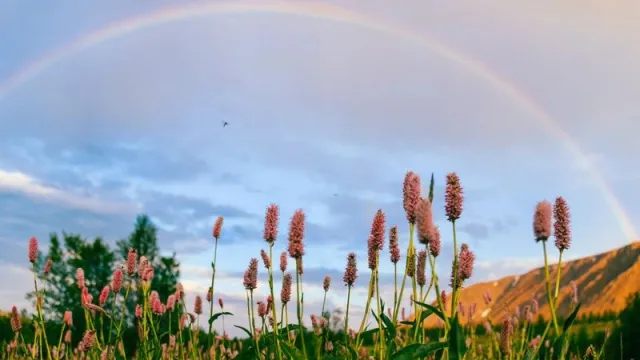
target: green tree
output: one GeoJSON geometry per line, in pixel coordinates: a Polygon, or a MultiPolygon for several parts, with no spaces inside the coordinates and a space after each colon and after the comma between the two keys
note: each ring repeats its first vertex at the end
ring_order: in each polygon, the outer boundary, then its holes
{"type": "Polygon", "coordinates": [[[640,293],[635,293],[629,297],[626,308],[619,314],[619,325],[614,331],[610,340],[607,341],[607,358],[616,359],[640,359],[640,347],[637,346],[638,339],[640,339],[640,293]]]}

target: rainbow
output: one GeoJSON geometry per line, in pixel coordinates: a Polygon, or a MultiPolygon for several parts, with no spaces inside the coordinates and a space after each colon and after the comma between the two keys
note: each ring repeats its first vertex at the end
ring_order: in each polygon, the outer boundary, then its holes
{"type": "Polygon", "coordinates": [[[575,159],[586,165],[586,169],[602,192],[604,198],[617,220],[624,235],[629,241],[638,239],[637,232],[630,219],[611,188],[579,146],[558,124],[548,112],[523,91],[479,62],[431,38],[411,32],[395,25],[336,6],[314,2],[289,2],[285,1],[269,2],[231,1],[227,2],[198,2],[184,5],[167,7],[139,16],[127,19],[89,33],[51,52],[23,67],[0,84],[0,103],[12,91],[54,65],[84,50],[121,37],[149,28],[220,14],[241,14],[256,13],[279,14],[321,19],[360,27],[400,38],[432,52],[470,72],[490,85],[497,91],[525,110],[563,144],[575,159]]]}

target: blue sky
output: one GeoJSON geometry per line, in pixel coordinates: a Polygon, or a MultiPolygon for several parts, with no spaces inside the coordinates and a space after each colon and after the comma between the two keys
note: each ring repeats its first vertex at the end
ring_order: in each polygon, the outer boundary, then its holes
{"type": "MultiPolygon", "coordinates": [[[[479,260],[472,281],[482,281],[525,271],[541,262],[540,249],[532,240],[531,221],[535,202],[562,194],[572,207],[574,243],[568,257],[580,257],[615,248],[630,242],[586,166],[594,166],[611,188],[636,228],[640,223],[640,193],[634,185],[640,176],[635,161],[640,154],[635,139],[640,128],[638,101],[640,50],[640,8],[634,2],[583,6],[571,2],[484,0],[475,3],[411,1],[399,8],[382,1],[341,1],[342,8],[442,42],[498,73],[546,110],[585,152],[580,160],[529,112],[477,75],[406,39],[352,25],[297,16],[262,13],[216,15],[149,28],[76,52],[12,88],[0,100],[0,266],[7,275],[0,280],[0,309],[15,304],[26,306],[23,295],[29,286],[26,270],[26,242],[32,234],[46,244],[47,233],[62,230],[115,241],[131,232],[136,213],[147,212],[159,227],[164,252],[177,251],[190,297],[206,290],[213,247],[210,230],[216,216],[226,216],[219,252],[219,290],[231,306],[243,304],[241,277],[250,257],[259,257],[263,212],[271,201],[280,205],[282,235],[295,208],[304,208],[308,220],[306,270],[308,313],[320,311],[322,278],[329,273],[335,278],[328,302],[332,308],[344,304],[345,292],[340,280],[348,251],[357,251],[362,270],[359,284],[365,286],[366,239],[375,210],[383,208],[390,223],[400,225],[404,250],[407,229],[401,203],[401,185],[407,169],[421,174],[425,188],[432,171],[436,179],[436,215],[443,234],[445,254],[439,262],[443,279],[447,277],[451,250],[451,230],[443,215],[443,180],[447,172],[458,171],[467,196],[459,226],[461,242],[468,242],[479,260]]],[[[132,4],[128,1],[58,2],[54,5],[10,0],[0,4],[0,85],[30,63],[88,33],[118,21],[188,2],[158,1],[132,4]]],[[[278,253],[287,246],[283,235],[276,242],[278,253]]],[[[239,306],[238,316],[226,324],[246,321],[239,306]]],[[[389,274],[384,289],[394,282],[389,274]]]]}

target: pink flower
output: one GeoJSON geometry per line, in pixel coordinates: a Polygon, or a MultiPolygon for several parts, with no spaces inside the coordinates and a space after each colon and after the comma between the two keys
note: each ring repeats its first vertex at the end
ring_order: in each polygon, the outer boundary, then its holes
{"type": "Polygon", "coordinates": [[[76,271],[76,278],[78,287],[81,289],[85,287],[85,278],[84,271],[82,268],[78,268],[76,271]]]}
{"type": "Polygon", "coordinates": [[[555,221],[554,226],[555,246],[561,251],[569,249],[571,241],[570,215],[569,208],[563,197],[557,197],[553,209],[555,221]]]}
{"type": "Polygon", "coordinates": [[[131,248],[130,248],[128,253],[127,260],[127,267],[126,267],[128,275],[131,276],[136,272],[137,254],[135,249],[131,248]]]}
{"type": "Polygon", "coordinates": [[[140,319],[142,318],[143,313],[143,309],[141,305],[137,303],[135,311],[135,316],[140,319]]]}
{"type": "Polygon", "coordinates": [[[328,291],[330,287],[331,279],[331,277],[327,275],[324,279],[323,284],[323,288],[325,292],[329,292],[328,291]]]}
{"type": "Polygon", "coordinates": [[[578,291],[577,287],[576,282],[572,280],[570,283],[571,291],[571,300],[573,304],[577,304],[578,302],[578,291]]]}
{"type": "MultiPolygon", "coordinates": [[[[472,276],[475,257],[474,253],[470,251],[467,244],[462,244],[460,254],[459,252],[458,261],[457,276],[454,290],[461,288],[465,280],[469,279],[472,276]]],[[[454,275],[452,272],[451,281],[451,286],[454,287],[454,275]]]]}
{"type": "Polygon", "coordinates": [[[483,294],[483,298],[485,305],[489,305],[491,303],[492,299],[488,291],[485,291],[483,294]]]}
{"type": "Polygon", "coordinates": [[[511,337],[513,330],[511,319],[507,318],[503,321],[503,325],[500,333],[500,337],[499,341],[500,349],[504,356],[509,356],[511,352],[511,337]]]}
{"type": "Polygon", "coordinates": [[[449,173],[446,177],[445,204],[445,212],[449,221],[454,221],[460,218],[463,208],[463,198],[464,200],[463,190],[461,186],[459,176],[455,173],[449,173]]]}
{"type": "Polygon", "coordinates": [[[386,230],[385,229],[385,214],[379,209],[374,217],[371,229],[371,235],[373,238],[374,243],[378,251],[382,250],[384,246],[384,239],[386,230]]]}
{"type": "Polygon", "coordinates": [[[162,303],[159,298],[155,298],[153,303],[152,306],[152,312],[155,314],[160,316],[164,314],[166,310],[165,306],[162,303]]]}
{"type": "Polygon", "coordinates": [[[277,237],[278,227],[279,211],[279,207],[275,204],[270,204],[267,208],[265,216],[264,234],[263,237],[269,244],[273,244],[277,237]]]}
{"type": "Polygon", "coordinates": [[[21,321],[20,315],[17,310],[16,306],[13,306],[11,312],[10,324],[13,331],[17,333],[18,332],[20,332],[22,326],[21,321]]]}
{"type": "Polygon", "coordinates": [[[430,241],[433,234],[432,227],[434,226],[433,219],[431,203],[428,199],[420,199],[417,209],[416,214],[417,216],[416,221],[418,233],[418,239],[420,243],[427,245],[430,241]]]}
{"type": "Polygon", "coordinates": [[[32,264],[36,262],[38,251],[38,242],[36,238],[35,237],[31,237],[29,241],[28,250],[28,256],[29,260],[32,264]]]}
{"type": "Polygon", "coordinates": [[[375,270],[377,267],[378,248],[374,238],[373,235],[370,235],[367,241],[368,255],[368,266],[371,270],[375,270]]]}
{"type": "Polygon", "coordinates": [[[408,171],[405,176],[403,187],[403,205],[406,215],[408,222],[412,224],[416,222],[416,212],[418,204],[420,197],[420,188],[421,186],[420,181],[420,177],[416,174],[410,171],[408,171]]]}
{"type": "Polygon", "coordinates": [[[290,274],[285,274],[283,278],[283,280],[281,292],[281,302],[284,304],[288,303],[290,300],[291,295],[292,277],[290,274]]]}
{"type": "Polygon", "coordinates": [[[99,303],[102,307],[105,304],[108,298],[110,290],[110,288],[109,286],[105,286],[102,290],[99,297],[99,303]]]}
{"type": "Polygon", "coordinates": [[[400,250],[398,240],[398,235],[397,226],[392,226],[389,231],[389,241],[390,259],[392,263],[397,264],[400,259],[400,250]]]}
{"type": "Polygon", "coordinates": [[[68,310],[64,313],[63,317],[63,321],[66,326],[71,327],[73,324],[72,312],[68,310]]]}
{"type": "Polygon", "coordinates": [[[283,273],[286,271],[287,267],[287,254],[286,252],[282,252],[280,258],[280,269],[283,273]]]}
{"type": "Polygon", "coordinates": [[[425,250],[418,251],[417,272],[416,280],[418,285],[422,287],[426,284],[426,262],[427,254],[425,250]]]}
{"type": "Polygon", "coordinates": [[[437,257],[439,254],[441,249],[441,245],[440,234],[438,226],[435,225],[431,227],[431,233],[429,236],[430,241],[429,244],[429,250],[431,254],[433,257],[437,257]]]}
{"type": "Polygon", "coordinates": [[[220,297],[218,300],[219,305],[222,310],[224,307],[224,303],[222,298],[220,297]]]}
{"type": "Polygon", "coordinates": [[[177,301],[181,300],[183,298],[184,294],[184,290],[183,286],[179,281],[176,285],[175,296],[177,301]]]}
{"type": "Polygon", "coordinates": [[[174,293],[167,298],[167,302],[166,306],[167,310],[172,311],[174,310],[176,301],[176,297],[174,293]]]}
{"type": "Polygon", "coordinates": [[[290,223],[289,238],[289,243],[288,250],[290,257],[295,258],[301,258],[304,254],[304,246],[303,239],[304,241],[305,219],[305,213],[300,209],[295,211],[290,223]]]}
{"type": "Polygon", "coordinates": [[[357,273],[357,268],[356,255],[353,251],[347,255],[347,263],[343,279],[345,285],[349,286],[353,286],[358,276],[357,273]]]}
{"type": "Polygon", "coordinates": [[[295,259],[296,263],[296,272],[300,275],[302,275],[304,271],[303,264],[303,259],[302,257],[295,259]]]}
{"type": "Polygon", "coordinates": [[[195,299],[194,308],[194,313],[196,313],[198,315],[202,314],[202,297],[201,299],[200,295],[196,295],[195,299]]]}
{"type": "Polygon", "coordinates": [[[52,260],[50,259],[48,259],[44,267],[44,275],[48,275],[50,273],[52,265],[52,260]]]}
{"type": "Polygon", "coordinates": [[[79,349],[83,352],[87,352],[92,348],[94,344],[96,330],[87,330],[84,334],[82,339],[80,343],[79,344],[79,349]]]}
{"type": "Polygon", "coordinates": [[[257,303],[258,309],[258,316],[262,318],[264,318],[267,314],[267,308],[266,304],[262,301],[258,301],[257,303]]]}
{"type": "Polygon", "coordinates": [[[141,279],[142,278],[144,281],[144,278],[147,266],[149,265],[149,261],[147,257],[145,256],[141,256],[139,259],[138,269],[138,273],[141,279]]]}
{"type": "Polygon", "coordinates": [[[121,269],[116,269],[114,273],[112,282],[111,286],[114,293],[118,294],[122,286],[123,278],[123,273],[121,269]]]}
{"type": "Polygon", "coordinates": [[[270,268],[270,260],[268,255],[264,249],[261,249],[260,255],[261,255],[265,268],[268,269],[270,268]]]}
{"type": "Polygon", "coordinates": [[[536,242],[542,241],[546,241],[551,235],[552,219],[552,205],[547,201],[545,200],[538,203],[535,208],[533,224],[533,229],[536,242]]]}
{"type": "Polygon", "coordinates": [[[219,216],[216,220],[214,225],[212,233],[214,238],[217,240],[220,238],[222,226],[223,226],[223,217],[221,216],[219,216]]]}
{"type": "Polygon", "coordinates": [[[258,261],[256,258],[252,258],[248,268],[245,272],[243,282],[245,289],[249,290],[253,290],[257,288],[258,261]]]}

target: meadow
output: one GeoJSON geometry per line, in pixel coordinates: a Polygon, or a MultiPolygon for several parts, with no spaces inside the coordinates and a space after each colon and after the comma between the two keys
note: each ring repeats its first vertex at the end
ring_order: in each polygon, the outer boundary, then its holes
{"type": "MultiPolygon", "coordinates": [[[[224,219],[219,216],[211,228],[214,247],[209,290],[205,297],[196,296],[194,303],[186,303],[184,287],[179,283],[177,273],[170,277],[171,259],[158,260],[148,247],[135,243],[121,243],[122,261],[118,262],[111,256],[104,267],[67,261],[65,267],[75,267],[65,275],[60,275],[62,251],[56,250],[57,238],[47,258],[42,256],[37,239],[30,238],[27,257],[33,271],[35,313],[30,319],[14,305],[9,315],[11,334],[0,340],[4,345],[0,357],[4,359],[269,359],[505,359],[606,359],[605,349],[616,315],[600,324],[602,339],[582,350],[571,345],[578,332],[575,327],[580,321],[580,301],[575,284],[571,284],[571,312],[565,317],[557,313],[561,276],[550,277],[550,251],[558,252],[558,267],[571,245],[571,226],[569,206],[562,197],[532,205],[532,235],[529,241],[538,242],[545,265],[545,300],[551,310],[547,320],[537,316],[539,304],[534,298],[524,309],[512,308],[507,317],[493,318],[490,312],[482,314],[480,322],[467,321],[476,313],[476,304],[462,304],[459,294],[472,276],[476,259],[473,248],[457,240],[456,227],[463,220],[464,196],[462,184],[455,172],[445,176],[445,194],[434,194],[434,178],[432,174],[428,193],[423,195],[420,175],[407,171],[402,187],[403,205],[406,216],[409,239],[399,239],[400,227],[387,225],[383,209],[376,212],[368,235],[366,259],[359,259],[354,252],[347,254],[343,279],[324,278],[324,297],[335,286],[346,286],[345,313],[337,322],[324,306],[319,314],[306,314],[304,304],[305,212],[299,209],[291,216],[285,252],[274,251],[278,242],[279,207],[273,203],[266,208],[263,237],[265,245],[247,265],[241,287],[245,289],[248,323],[239,327],[246,335],[243,340],[216,333],[212,325],[234,315],[225,310],[223,299],[216,296],[216,267],[218,242],[224,240],[224,219]],[[453,231],[453,260],[450,274],[437,274],[435,268],[440,256],[442,240],[431,211],[434,196],[444,196],[446,218],[453,231]],[[356,323],[349,318],[352,290],[356,281],[368,283],[368,294],[363,318],[356,323]],[[379,292],[378,267],[382,261],[391,261],[395,271],[394,293],[379,292]],[[86,279],[102,275],[109,282],[96,292],[94,282],[86,279]],[[258,286],[268,287],[269,296],[258,299],[255,293],[258,286]],[[258,272],[268,273],[268,283],[258,283],[258,272]],[[430,317],[438,319],[435,327],[423,326],[430,317]],[[205,306],[213,316],[207,319],[202,316],[205,306]],[[289,320],[288,309],[295,309],[295,318],[289,320]],[[447,280],[448,287],[442,289],[440,279],[447,280]],[[73,306],[79,310],[63,310],[73,306]]],[[[485,305],[493,302],[489,293],[484,296],[485,305]]],[[[66,247],[80,246],[66,238],[66,247]]]]}

